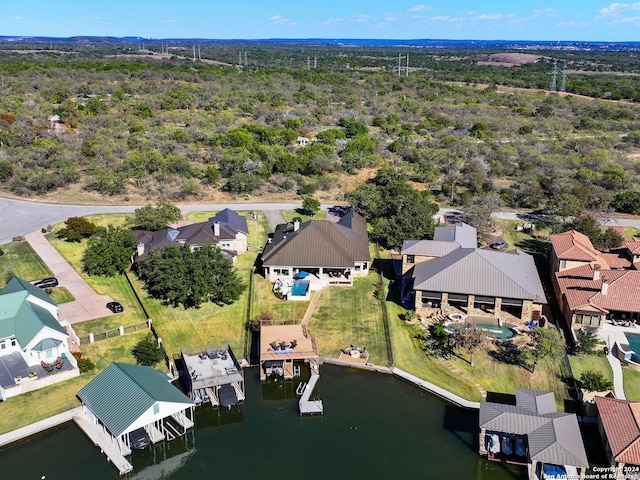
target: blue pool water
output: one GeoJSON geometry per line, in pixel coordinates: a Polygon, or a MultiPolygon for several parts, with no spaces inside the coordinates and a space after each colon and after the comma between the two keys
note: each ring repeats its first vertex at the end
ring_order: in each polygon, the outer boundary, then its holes
{"type": "Polygon", "coordinates": [[[632,362],[640,363],[640,334],[629,333],[625,333],[626,338],[630,348],[634,353],[631,357],[632,362]]]}
{"type": "Polygon", "coordinates": [[[292,285],[291,290],[291,296],[305,296],[308,291],[310,283],[308,280],[295,280],[292,285]]]}

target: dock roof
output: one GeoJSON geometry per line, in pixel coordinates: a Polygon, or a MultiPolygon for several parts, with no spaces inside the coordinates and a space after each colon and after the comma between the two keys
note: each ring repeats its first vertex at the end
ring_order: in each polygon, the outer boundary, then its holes
{"type": "Polygon", "coordinates": [[[188,407],[194,403],[169,382],[167,375],[150,367],[137,365],[114,362],[78,392],[77,396],[100,420],[115,438],[126,432],[133,423],[157,402],[178,403],[188,407]]]}
{"type": "Polygon", "coordinates": [[[319,357],[315,343],[302,324],[295,325],[286,325],[262,326],[260,330],[260,361],[293,359],[295,360],[306,359],[314,359],[319,357]],[[278,346],[283,342],[289,347],[295,340],[295,347],[291,348],[279,349],[274,350],[272,344],[278,346]]]}

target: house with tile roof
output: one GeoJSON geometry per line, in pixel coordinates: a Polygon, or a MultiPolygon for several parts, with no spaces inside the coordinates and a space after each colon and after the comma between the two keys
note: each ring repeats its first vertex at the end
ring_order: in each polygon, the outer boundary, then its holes
{"type": "Polygon", "coordinates": [[[522,251],[502,252],[477,248],[477,234],[474,228],[464,223],[449,227],[436,227],[433,240],[405,241],[401,251],[402,259],[400,288],[404,302],[420,314],[431,308],[442,308],[453,306],[463,309],[470,315],[483,311],[493,313],[497,318],[502,310],[508,312],[524,321],[541,317],[542,305],[547,303],[533,258],[522,251]]]}
{"type": "Polygon", "coordinates": [[[553,393],[526,389],[516,388],[515,405],[495,402],[484,402],[480,403],[479,420],[480,433],[479,440],[479,453],[491,460],[528,465],[529,479],[546,478],[583,478],[589,465],[576,415],[557,411],[553,393]]]}
{"type": "Polygon", "coordinates": [[[302,271],[320,280],[319,285],[352,285],[354,277],[367,275],[369,271],[370,255],[366,220],[353,210],[344,215],[337,223],[327,220],[310,220],[304,223],[293,222],[279,228],[268,241],[261,256],[262,268],[265,277],[272,281],[291,279],[302,271]]]}
{"type": "Polygon", "coordinates": [[[58,307],[43,290],[17,277],[13,277],[0,292],[0,366],[0,398],[6,398],[53,383],[79,374],[74,360],[69,352],[68,340],[70,335],[77,339],[67,321],[62,324],[58,321],[58,307]],[[43,364],[53,364],[58,357],[66,357],[64,374],[52,379],[49,371],[44,368],[43,364]]]}
{"type": "Polygon", "coordinates": [[[608,462],[614,470],[609,478],[613,478],[621,480],[632,478],[631,473],[637,475],[640,470],[640,402],[631,401],[605,397],[595,397],[599,417],[598,428],[604,444],[608,462]]]}
{"type": "Polygon", "coordinates": [[[559,234],[552,234],[550,238],[552,246],[549,259],[554,291],[565,320],[570,328],[575,329],[585,326],[601,327],[608,318],[636,322],[640,321],[640,272],[637,268],[640,255],[640,242],[628,239],[621,247],[605,252],[598,252],[592,245],[588,237],[576,231],[570,231],[559,234]]]}
{"type": "Polygon", "coordinates": [[[153,443],[166,439],[170,440],[186,433],[194,424],[193,417],[195,403],[169,382],[169,377],[158,370],[145,366],[114,362],[78,392],[77,396],[82,403],[83,412],[93,426],[126,456],[131,452],[129,433],[140,428],[144,429],[153,443]]]}
{"type": "Polygon", "coordinates": [[[138,246],[135,259],[140,259],[151,250],[164,248],[167,244],[190,245],[193,249],[208,242],[219,246],[227,258],[234,260],[236,255],[247,252],[248,247],[247,238],[249,233],[246,218],[231,210],[226,208],[204,222],[196,223],[176,228],[167,228],[157,231],[135,230],[134,234],[138,242],[138,246]]]}

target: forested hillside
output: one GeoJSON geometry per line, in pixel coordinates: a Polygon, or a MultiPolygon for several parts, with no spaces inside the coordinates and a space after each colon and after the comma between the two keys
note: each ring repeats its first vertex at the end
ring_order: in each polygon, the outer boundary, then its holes
{"type": "Polygon", "coordinates": [[[313,193],[317,198],[339,200],[385,165],[405,175],[418,190],[430,190],[441,203],[459,205],[473,197],[496,191],[508,207],[541,208],[569,216],[583,209],[611,209],[640,213],[640,118],[638,60],[632,52],[553,53],[568,62],[567,95],[545,93],[539,89],[548,87],[553,58],[543,53],[515,63],[496,52],[411,52],[411,69],[397,73],[398,49],[375,49],[355,52],[336,49],[301,52],[288,48],[251,51],[246,66],[229,65],[244,59],[237,49],[199,49],[196,62],[186,47],[172,49],[166,54],[119,50],[106,46],[89,50],[56,44],[56,50],[0,50],[0,188],[15,195],[66,201],[191,201],[230,198],[296,198],[313,193]],[[605,98],[583,98],[579,94],[605,98]]]}

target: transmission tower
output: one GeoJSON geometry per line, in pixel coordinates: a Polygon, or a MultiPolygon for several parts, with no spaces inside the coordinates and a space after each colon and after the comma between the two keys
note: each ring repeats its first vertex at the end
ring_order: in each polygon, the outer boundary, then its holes
{"type": "Polygon", "coordinates": [[[312,68],[317,69],[317,56],[314,56],[314,67],[312,68]]]}
{"type": "Polygon", "coordinates": [[[565,60],[563,63],[562,74],[562,76],[560,88],[560,92],[566,92],[566,83],[567,65],[565,60]]]}
{"type": "Polygon", "coordinates": [[[557,77],[558,71],[557,64],[557,60],[554,60],[554,66],[552,72],[552,78],[550,86],[550,91],[555,92],[556,92],[557,88],[557,77]]]}

